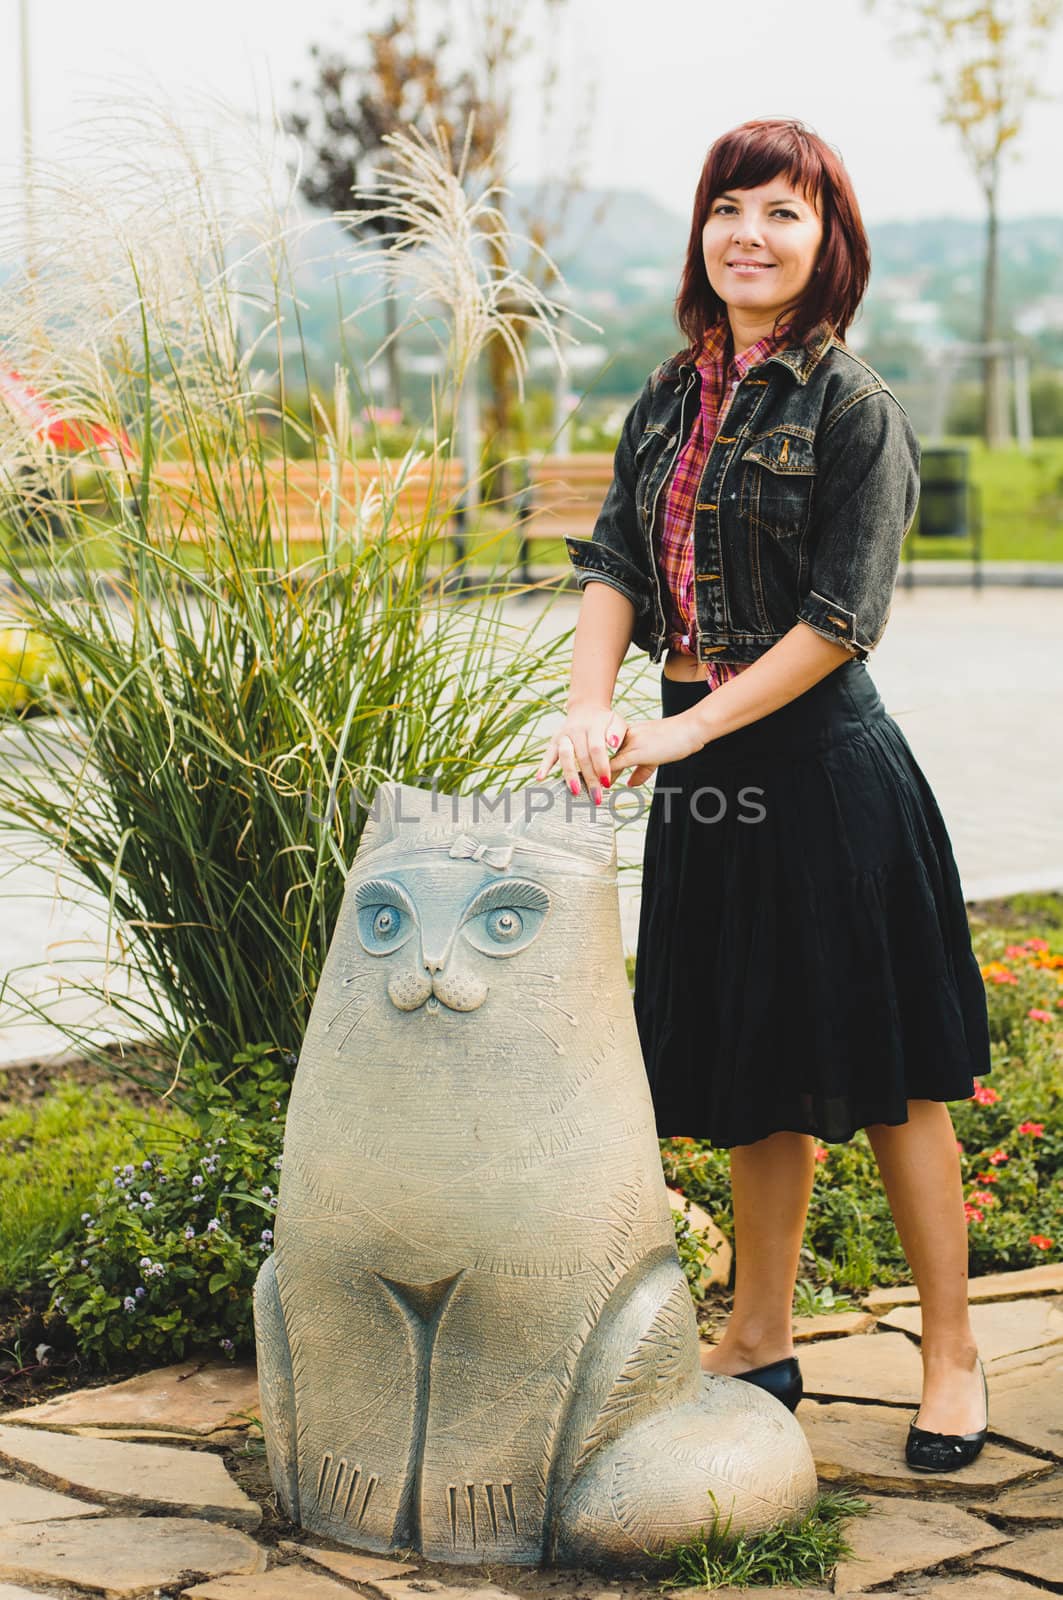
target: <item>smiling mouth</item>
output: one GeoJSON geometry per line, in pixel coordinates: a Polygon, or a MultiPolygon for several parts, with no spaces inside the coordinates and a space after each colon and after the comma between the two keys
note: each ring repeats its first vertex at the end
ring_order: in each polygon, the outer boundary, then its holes
{"type": "Polygon", "coordinates": [[[729,269],[740,274],[750,274],[773,269],[774,264],[730,263],[726,263],[729,269]]]}

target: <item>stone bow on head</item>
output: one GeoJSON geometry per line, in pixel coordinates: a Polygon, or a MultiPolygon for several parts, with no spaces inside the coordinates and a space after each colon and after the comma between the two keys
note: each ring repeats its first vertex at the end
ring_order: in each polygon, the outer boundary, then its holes
{"type": "Polygon", "coordinates": [[[502,846],[489,846],[465,833],[460,833],[449,848],[449,855],[455,858],[466,857],[481,861],[487,865],[500,870],[508,868],[511,864],[514,848],[513,844],[502,846]]]}

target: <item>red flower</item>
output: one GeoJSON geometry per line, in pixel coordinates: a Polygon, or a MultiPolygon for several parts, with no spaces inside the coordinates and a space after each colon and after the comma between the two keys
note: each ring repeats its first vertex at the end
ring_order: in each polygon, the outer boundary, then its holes
{"type": "Polygon", "coordinates": [[[981,1205],[992,1206],[998,1204],[995,1198],[991,1193],[981,1190],[971,1192],[971,1200],[981,1205]]]}
{"type": "Polygon", "coordinates": [[[973,1097],[980,1105],[992,1105],[999,1101],[1000,1095],[998,1091],[990,1087],[978,1084],[974,1090],[973,1097]]]}
{"type": "Polygon", "coordinates": [[[1031,1008],[1027,1014],[1028,1018],[1035,1021],[1042,1022],[1050,1022],[1053,1020],[1050,1011],[1040,1008],[1031,1008]]]}
{"type": "Polygon", "coordinates": [[[979,1182],[986,1184],[995,1184],[999,1182],[999,1174],[992,1172],[981,1172],[976,1175],[979,1182]]]}
{"type": "Polygon", "coordinates": [[[1006,958],[1023,958],[1026,953],[1026,948],[1022,945],[1011,944],[1006,946],[1003,953],[1006,958]]]}
{"type": "Polygon", "coordinates": [[[1024,942],[1028,948],[1041,951],[1047,951],[1049,948],[1048,942],[1041,938],[1030,938],[1024,942]]]}
{"type": "Polygon", "coordinates": [[[1029,1236],[1029,1243],[1042,1250],[1047,1250],[1053,1248],[1054,1244],[1053,1240],[1043,1235],[1037,1234],[1029,1236]]]}
{"type": "Polygon", "coordinates": [[[817,1144],[814,1147],[814,1158],[817,1163],[821,1163],[827,1161],[829,1153],[826,1148],[817,1144]]]}
{"type": "Polygon", "coordinates": [[[982,1222],[984,1219],[984,1213],[978,1208],[969,1202],[964,1202],[964,1209],[965,1216],[968,1223],[975,1222],[982,1222]]]}
{"type": "Polygon", "coordinates": [[[990,1164],[996,1166],[1006,1162],[1010,1159],[1009,1153],[1000,1148],[990,1154],[989,1159],[990,1164]]]}
{"type": "Polygon", "coordinates": [[[1044,1130],[1044,1124],[1032,1121],[1027,1121],[1020,1124],[1017,1131],[1023,1134],[1027,1134],[1034,1137],[1039,1137],[1043,1136],[1044,1130]]]}

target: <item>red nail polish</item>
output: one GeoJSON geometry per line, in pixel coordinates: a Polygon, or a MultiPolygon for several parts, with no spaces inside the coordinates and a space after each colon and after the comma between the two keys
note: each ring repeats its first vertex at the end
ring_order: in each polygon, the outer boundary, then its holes
{"type": "Polygon", "coordinates": [[[574,796],[578,796],[579,792],[579,784],[574,780],[569,780],[569,784],[571,792],[574,796]]]}

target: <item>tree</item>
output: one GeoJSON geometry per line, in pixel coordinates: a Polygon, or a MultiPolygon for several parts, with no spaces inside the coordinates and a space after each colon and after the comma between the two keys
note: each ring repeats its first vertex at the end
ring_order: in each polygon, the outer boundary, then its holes
{"type": "MultiPolygon", "coordinates": [[[[297,79],[292,87],[300,103],[285,118],[285,127],[298,138],[308,158],[299,189],[310,203],[334,213],[343,212],[353,232],[378,232],[385,242],[398,236],[395,219],[377,216],[360,224],[358,203],[351,196],[367,165],[386,171],[390,155],[384,136],[412,125],[427,136],[436,124],[451,144],[458,143],[474,111],[470,141],[470,165],[483,164],[496,137],[490,108],[480,102],[472,72],[465,70],[445,79],[441,64],[451,39],[443,29],[426,48],[419,43],[418,0],[398,0],[398,8],[382,27],[365,32],[367,59],[359,64],[335,50],[312,44],[310,54],[316,65],[316,77],[310,86],[297,79]]],[[[397,337],[397,306],[393,296],[385,299],[388,403],[397,409],[401,404],[401,382],[397,337]]]]}
{"type": "MultiPolygon", "coordinates": [[[[999,199],[1004,155],[1020,136],[1025,111],[1033,100],[1053,98],[1039,89],[1034,70],[1063,8],[1063,0],[991,0],[981,5],[968,0],[865,0],[866,8],[889,12],[898,29],[898,43],[925,49],[933,64],[930,75],[942,94],[942,123],[956,127],[963,149],[985,198],[987,218],[982,307],[982,342],[991,347],[1000,340],[999,287],[999,199]]],[[[1003,353],[990,349],[983,358],[983,437],[992,447],[1009,439],[1006,372],[1003,353]]]]}

